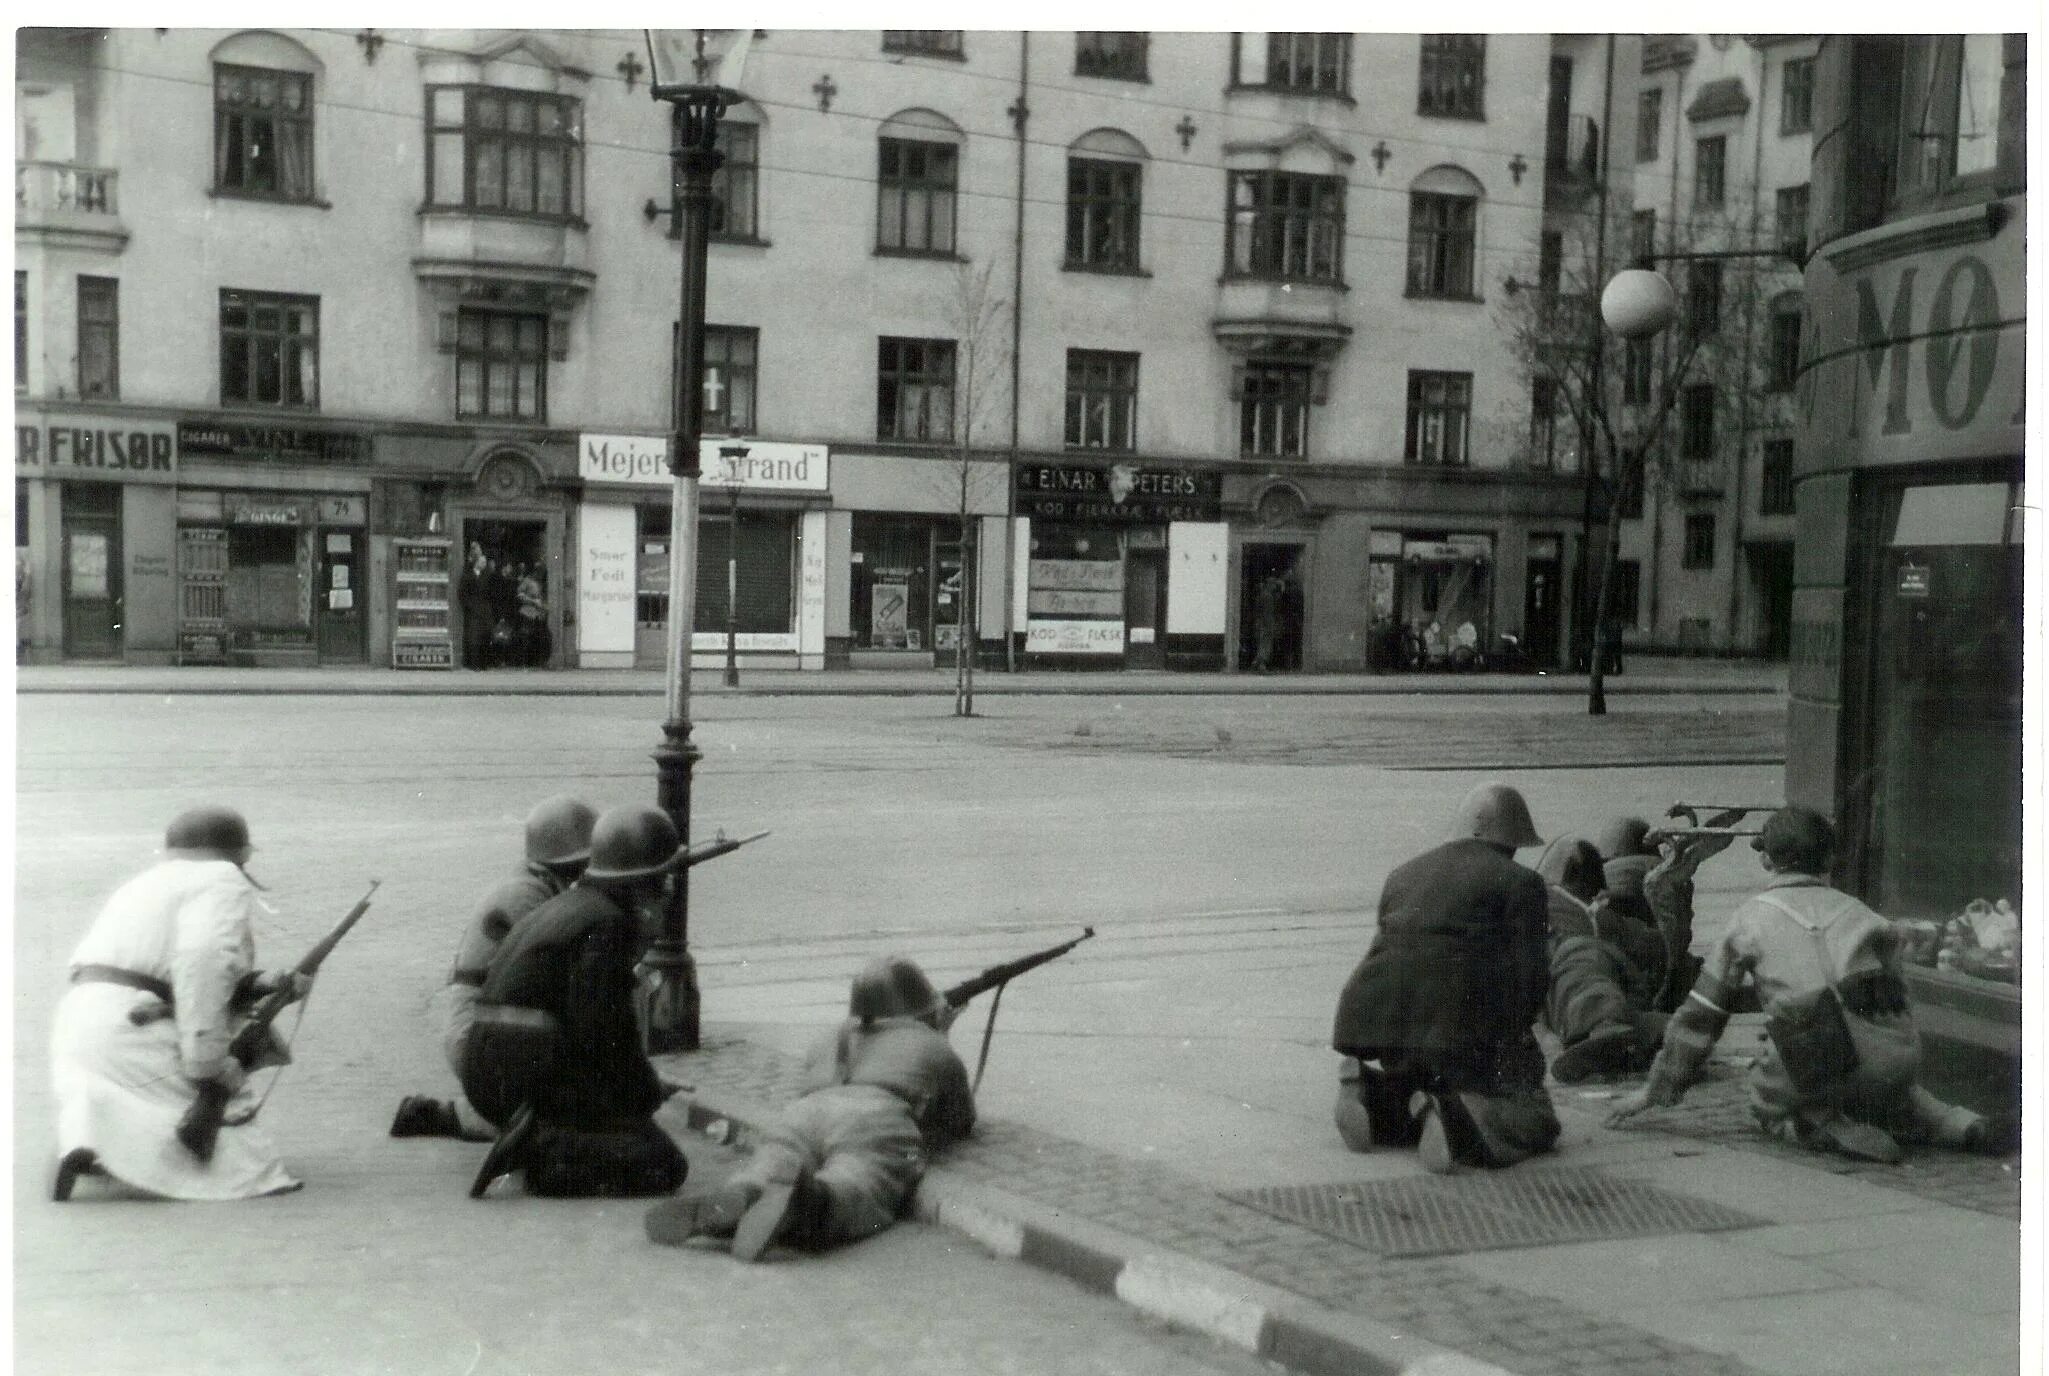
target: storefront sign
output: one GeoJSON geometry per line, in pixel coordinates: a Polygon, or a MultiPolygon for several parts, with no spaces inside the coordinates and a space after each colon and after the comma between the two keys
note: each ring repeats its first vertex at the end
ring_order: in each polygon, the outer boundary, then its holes
{"type": "Polygon", "coordinates": [[[586,482],[615,484],[662,485],[671,481],[668,465],[669,441],[663,437],[620,435],[583,434],[579,444],[579,476],[586,482]]]}
{"type": "Polygon", "coordinates": [[[1076,465],[1028,464],[1019,466],[1016,477],[1017,515],[1044,520],[1150,524],[1218,521],[1221,507],[1221,477],[1214,471],[1145,467],[1122,463],[1100,468],[1076,465]]]}
{"type": "Polygon", "coordinates": [[[1077,591],[1034,588],[1028,592],[1028,614],[1032,616],[1121,618],[1124,610],[1124,595],[1122,591],[1109,592],[1077,591]]]}
{"type": "Polygon", "coordinates": [[[27,412],[16,423],[16,476],[167,484],[177,481],[178,434],[171,422],[67,414],[40,416],[27,412]]]}
{"type": "Polygon", "coordinates": [[[1125,628],[1122,621],[1034,621],[1028,622],[1026,648],[1028,654],[1122,654],[1124,647],[1125,628]]]}
{"type": "Polygon", "coordinates": [[[297,499],[266,497],[252,497],[231,492],[223,494],[223,512],[228,524],[275,526],[296,526],[313,524],[312,502],[297,499]]]}
{"type": "Polygon", "coordinates": [[[1090,590],[1113,590],[1121,592],[1124,585],[1123,566],[1120,560],[1076,560],[1034,559],[1029,562],[1029,586],[1034,589],[1090,590]]]}
{"type": "Polygon", "coordinates": [[[1928,566],[1904,564],[1899,568],[1897,589],[1899,596],[1925,598],[1931,595],[1931,570],[1928,566]]]}
{"type": "Polygon", "coordinates": [[[699,453],[704,487],[823,492],[827,491],[827,446],[730,440],[704,440],[699,453]],[[724,449],[744,449],[745,453],[723,454],[724,449]]]}
{"type": "Polygon", "coordinates": [[[410,669],[450,669],[454,667],[452,642],[445,639],[433,641],[404,639],[393,641],[393,668],[410,669]]]}
{"type": "Polygon", "coordinates": [[[615,653],[631,657],[635,648],[635,634],[637,513],[634,507],[586,503],[578,509],[578,539],[579,557],[577,646],[580,654],[615,653]]]}
{"type": "Polygon", "coordinates": [[[217,422],[180,422],[177,427],[178,444],[186,454],[200,453],[346,464],[367,464],[371,458],[371,442],[367,435],[297,426],[279,427],[221,421],[217,422]]]}

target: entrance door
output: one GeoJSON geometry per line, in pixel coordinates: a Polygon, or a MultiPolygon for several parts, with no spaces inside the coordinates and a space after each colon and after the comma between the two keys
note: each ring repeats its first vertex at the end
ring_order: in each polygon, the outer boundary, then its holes
{"type": "Polygon", "coordinates": [[[1239,629],[1239,667],[1261,672],[1299,670],[1301,666],[1303,598],[1299,574],[1301,546],[1293,544],[1247,544],[1242,548],[1239,629]]]}
{"type": "Polygon", "coordinates": [[[64,629],[64,651],[70,658],[115,658],[122,653],[122,562],[119,505],[122,490],[113,484],[65,484],[62,498],[64,629]]]}
{"type": "Polygon", "coordinates": [[[548,548],[548,523],[541,519],[464,517],[461,524],[461,543],[466,561],[473,549],[480,550],[489,567],[475,592],[461,604],[466,662],[489,668],[548,667],[552,659],[554,610],[557,594],[548,548]]]}
{"type": "Polygon", "coordinates": [[[319,532],[322,544],[320,577],[316,589],[317,651],[322,662],[363,662],[366,653],[365,606],[366,594],[362,583],[361,536],[354,531],[329,529],[319,532]]]}
{"type": "Polygon", "coordinates": [[[1159,549],[1130,549],[1126,553],[1124,611],[1126,627],[1125,667],[1129,669],[1164,669],[1166,662],[1165,651],[1166,551],[1159,549]]]}
{"type": "Polygon", "coordinates": [[[1560,559],[1530,559],[1526,565],[1526,594],[1523,621],[1524,649],[1534,666],[1548,668],[1558,665],[1561,626],[1562,568],[1560,559]]]}

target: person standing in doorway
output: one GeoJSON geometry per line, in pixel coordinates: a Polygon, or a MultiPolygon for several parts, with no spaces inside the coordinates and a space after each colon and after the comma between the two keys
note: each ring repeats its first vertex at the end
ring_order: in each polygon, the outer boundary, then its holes
{"type": "Polygon", "coordinates": [[[493,590],[496,577],[494,568],[480,544],[472,542],[466,559],[459,573],[457,597],[463,621],[463,664],[467,669],[480,670],[490,666],[491,632],[495,623],[493,590]]]}
{"type": "Polygon", "coordinates": [[[517,617],[516,641],[519,648],[519,662],[526,667],[546,667],[550,656],[551,640],[547,622],[548,611],[541,567],[537,564],[525,565],[516,587],[517,617]]]}
{"type": "Polygon", "coordinates": [[[1276,666],[1277,651],[1281,639],[1288,592],[1287,580],[1278,572],[1267,574],[1258,584],[1255,595],[1255,671],[1263,673],[1271,672],[1276,666]]]}

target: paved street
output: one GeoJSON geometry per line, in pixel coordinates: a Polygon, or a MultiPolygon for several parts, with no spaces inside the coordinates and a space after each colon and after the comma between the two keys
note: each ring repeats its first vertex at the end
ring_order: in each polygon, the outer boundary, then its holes
{"type": "MultiPolygon", "coordinates": [[[[992,1259],[947,1230],[913,1226],[836,1257],[740,1273],[719,1258],[654,1252],[640,1241],[637,1207],[460,1199],[476,1149],[381,1137],[399,1093],[445,1084],[426,1007],[473,894],[515,856],[518,819],[539,795],[571,788],[601,805],[650,798],[658,703],[633,698],[52,695],[18,699],[17,1331],[23,1370],[470,1371],[674,1369],[659,1343],[689,1344],[708,1370],[1251,1371],[1253,1359],[1152,1325],[1062,1282],[992,1259]],[[44,1031],[69,949],[105,891],[148,857],[166,816],[202,797],[247,811],[276,908],[258,941],[270,961],[296,955],[377,876],[380,900],[324,974],[267,1117],[309,1187],[300,1197],[226,1209],[48,1205],[44,1031]],[[192,1295],[219,1296],[212,1330],[192,1333],[192,1295]]],[[[967,1163],[1056,1201],[1077,1170],[1113,1183],[1133,1168],[1218,1191],[1414,1174],[1412,1157],[1347,1157],[1329,1130],[1328,1018],[1338,985],[1370,935],[1370,905],[1387,868],[1432,842],[1480,767],[1523,786],[1546,833],[1684,799],[1765,803],[1776,799],[1785,710],[1775,694],[1627,697],[1598,723],[1572,697],[1140,697],[992,697],[966,722],[936,698],[701,697],[695,831],[773,829],[770,839],[693,873],[693,927],[709,1027],[778,1056],[838,1016],[852,970],[885,948],[914,952],[942,983],[1094,924],[1100,937],[1008,993],[979,1101],[996,1128],[967,1163]]],[[[1598,1247],[1618,1302],[1589,1307],[1585,1246],[1362,1272],[1433,1343],[1460,1350],[1459,1284],[1557,1331],[1552,1349],[1506,1365],[1521,1371],[1722,1369],[1708,1353],[1771,1372],[1993,1370],[2016,1339],[2015,1262],[2002,1219],[1681,1137],[1598,1131],[1598,1092],[1566,1095],[1567,1155],[1684,1188],[1731,1188],[1754,1162],[1828,1185],[1805,1199],[1781,1186],[1740,1208],[1789,1211],[1765,1245],[1801,1259],[1770,1268],[1742,1243],[1700,1236],[1598,1247]],[[1860,1231],[1872,1201],[1917,1218],[1953,1253],[1945,1287],[1833,1256],[1878,1247],[1860,1231]],[[1853,1330],[1919,1284],[1918,1342],[1859,1351],[1853,1330]],[[1603,1325],[1604,1356],[1559,1366],[1575,1330],[1603,1325]],[[1672,1290],[1667,1304],[1641,1289],[1647,1264],[1672,1290]],[[1781,1288],[1806,1296],[1803,1319],[1775,1301],[1781,1288]]],[[[1700,878],[1703,939],[1761,876],[1746,851],[1733,851],[1700,878]]],[[[970,1061],[981,1029],[979,1005],[953,1033],[970,1061]]],[[[1269,1232],[1283,1272],[1294,1234],[1269,1232]]]]}

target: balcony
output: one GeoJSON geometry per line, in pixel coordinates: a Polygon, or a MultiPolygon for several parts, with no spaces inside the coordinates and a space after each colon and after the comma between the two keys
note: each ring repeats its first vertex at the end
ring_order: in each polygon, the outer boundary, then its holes
{"type": "Polygon", "coordinates": [[[16,235],[51,246],[79,248],[91,251],[119,253],[130,235],[118,214],[118,173],[111,169],[56,162],[17,161],[16,235]]]}
{"type": "Polygon", "coordinates": [[[1307,346],[1324,358],[1334,356],[1353,332],[1343,317],[1344,288],[1335,282],[1305,282],[1234,276],[1220,283],[1217,313],[1211,324],[1215,337],[1228,348],[1240,353],[1266,353],[1277,347],[1307,346]]]}
{"type": "Polygon", "coordinates": [[[1546,209],[1569,203],[1598,188],[1601,178],[1600,126],[1591,116],[1574,114],[1547,130],[1545,198],[1546,209]]]}

